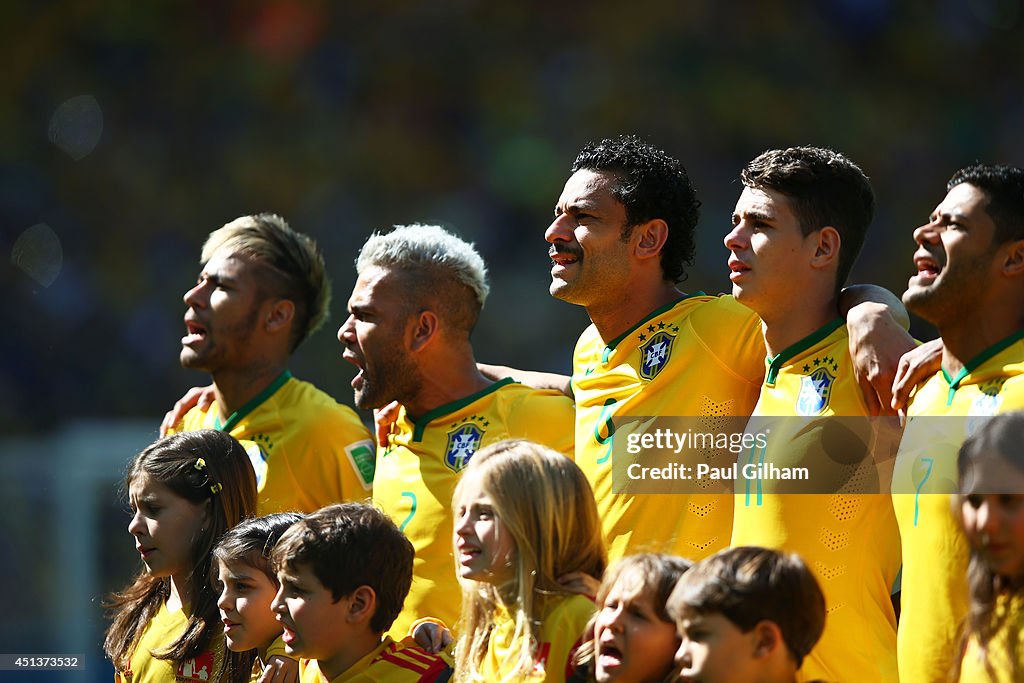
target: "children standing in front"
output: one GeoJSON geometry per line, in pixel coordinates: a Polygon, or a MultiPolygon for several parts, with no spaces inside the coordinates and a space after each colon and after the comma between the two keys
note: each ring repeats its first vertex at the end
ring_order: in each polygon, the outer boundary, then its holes
{"type": "Polygon", "coordinates": [[[210,579],[212,548],[216,539],[246,516],[254,514],[256,506],[256,480],[249,458],[237,441],[222,432],[204,430],[170,436],[149,446],[134,459],[125,480],[133,516],[128,528],[145,567],[129,587],[111,597],[107,607],[114,613],[103,646],[115,669],[115,680],[124,683],[180,683],[184,681],[214,681],[219,674],[223,652],[223,637],[217,605],[217,593],[210,579]]]}
{"type": "Polygon", "coordinates": [[[299,513],[277,513],[243,521],[225,534],[214,547],[215,575],[221,588],[218,604],[228,652],[221,683],[246,683],[259,680],[269,666],[275,675],[287,668],[297,675],[297,662],[283,657],[282,628],[270,606],[279,587],[269,556],[282,534],[293,524],[303,518],[299,513]],[[275,655],[277,662],[270,662],[270,657],[275,655]]]}
{"type": "Polygon", "coordinates": [[[576,657],[579,667],[569,683],[665,683],[675,680],[674,656],[680,644],[675,622],[666,612],[666,603],[679,579],[692,564],[686,559],[668,555],[643,553],[625,557],[608,570],[597,593],[598,610],[587,629],[593,635],[580,648],[576,657]]]}
{"type": "Polygon", "coordinates": [[[959,516],[972,548],[968,576],[971,600],[966,627],[966,649],[960,666],[959,677],[960,683],[1003,682],[1021,681],[1024,676],[1024,540],[1024,452],[1020,449],[1024,438],[1024,413],[1017,412],[997,416],[964,442],[959,453],[958,466],[960,479],[959,516]]]}
{"type": "Polygon", "coordinates": [[[512,440],[497,443],[476,453],[460,479],[453,498],[456,567],[463,584],[462,616],[457,630],[456,677],[459,681],[508,681],[531,680],[562,683],[572,672],[572,655],[595,608],[590,597],[569,593],[557,579],[577,572],[597,578],[603,574],[606,559],[594,497],[586,479],[575,463],[553,450],[525,441],[512,440]]]}
{"type": "Polygon", "coordinates": [[[682,641],[676,657],[682,680],[694,683],[796,683],[798,671],[825,629],[825,599],[812,573],[798,556],[758,547],[739,547],[722,551],[700,562],[684,574],[669,599],[668,610],[676,621],[682,641]]]}
{"type": "Polygon", "coordinates": [[[409,637],[400,643],[384,636],[401,610],[412,580],[413,546],[383,511],[365,504],[349,503],[329,506],[305,517],[286,531],[270,555],[281,586],[271,605],[283,627],[283,640],[288,654],[301,657],[299,674],[303,683],[386,680],[390,683],[433,683],[448,680],[452,671],[444,659],[420,649],[409,637]]]}

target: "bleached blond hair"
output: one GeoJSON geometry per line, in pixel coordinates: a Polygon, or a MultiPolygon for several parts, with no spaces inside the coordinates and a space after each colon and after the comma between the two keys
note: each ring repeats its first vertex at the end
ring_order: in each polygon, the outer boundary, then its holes
{"type": "Polygon", "coordinates": [[[488,276],[485,262],[473,245],[437,225],[412,224],[395,226],[390,232],[373,234],[362,247],[356,261],[356,269],[359,274],[372,267],[388,269],[401,274],[407,286],[407,295],[412,300],[431,300],[457,326],[471,331],[489,294],[488,276]]]}

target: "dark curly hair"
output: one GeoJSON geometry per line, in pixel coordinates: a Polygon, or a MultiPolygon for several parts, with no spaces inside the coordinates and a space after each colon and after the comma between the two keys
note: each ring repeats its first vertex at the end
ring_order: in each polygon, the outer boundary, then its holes
{"type": "Polygon", "coordinates": [[[985,210],[995,224],[994,245],[1024,238],[1024,170],[1006,165],[991,165],[977,163],[957,171],[947,183],[947,191],[952,190],[956,185],[967,183],[975,186],[985,192],[989,200],[985,210]]]}
{"type": "Polygon", "coordinates": [[[618,180],[612,194],[626,207],[627,225],[622,238],[628,238],[634,226],[655,219],[663,219],[668,226],[668,237],[661,253],[661,264],[664,279],[677,282],[685,278],[684,267],[692,264],[695,250],[695,230],[699,217],[700,203],[685,169],[680,162],[634,135],[625,135],[587,144],[578,155],[570,171],[587,170],[612,174],[618,180]]]}

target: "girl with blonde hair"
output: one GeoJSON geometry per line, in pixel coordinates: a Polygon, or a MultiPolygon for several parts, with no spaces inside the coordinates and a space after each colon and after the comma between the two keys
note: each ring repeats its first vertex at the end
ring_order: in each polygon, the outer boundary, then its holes
{"type": "Polygon", "coordinates": [[[457,486],[453,500],[455,558],[464,593],[456,650],[456,680],[461,681],[540,681],[562,683],[573,670],[572,655],[595,608],[591,598],[570,591],[558,582],[560,577],[582,574],[599,579],[606,566],[606,553],[593,494],[583,473],[570,459],[541,445],[519,440],[497,442],[475,454],[457,486]]]}

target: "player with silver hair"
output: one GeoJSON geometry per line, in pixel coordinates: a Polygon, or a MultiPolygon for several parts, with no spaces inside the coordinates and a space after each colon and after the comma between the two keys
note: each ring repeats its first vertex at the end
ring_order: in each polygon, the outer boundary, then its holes
{"type": "Polygon", "coordinates": [[[473,246],[438,226],[410,225],[370,236],[356,260],[358,277],[348,304],[349,316],[337,334],[345,349],[343,356],[360,370],[352,381],[357,407],[371,410],[398,401],[397,417],[384,434],[379,433],[373,499],[402,529],[416,549],[412,589],[390,633],[403,637],[414,620],[428,615],[452,624],[457,620],[461,594],[454,570],[450,532],[452,526],[451,499],[461,471],[480,447],[509,438],[531,439],[570,456],[574,450],[572,401],[559,392],[531,389],[509,378],[493,381],[479,372],[469,337],[488,293],[485,263],[473,246]]]}

